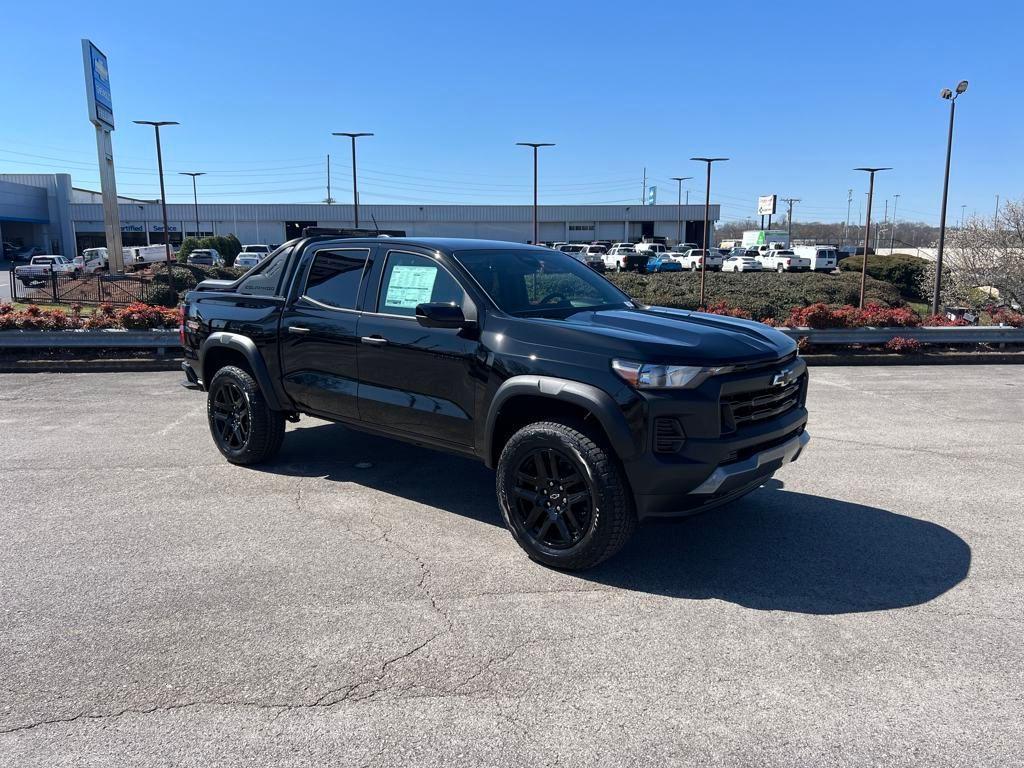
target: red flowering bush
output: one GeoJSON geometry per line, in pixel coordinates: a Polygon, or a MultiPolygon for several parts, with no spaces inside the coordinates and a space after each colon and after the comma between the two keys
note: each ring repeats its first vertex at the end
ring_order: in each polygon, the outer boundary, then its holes
{"type": "Polygon", "coordinates": [[[0,316],[8,315],[14,312],[13,304],[9,303],[0,303],[0,316]]]}
{"type": "Polygon", "coordinates": [[[885,345],[885,348],[890,351],[901,353],[917,352],[923,347],[922,343],[916,339],[912,338],[902,337],[892,337],[885,345]]]}
{"type": "Polygon", "coordinates": [[[808,327],[817,329],[830,328],[893,327],[917,327],[921,322],[921,318],[913,310],[902,307],[886,307],[872,303],[861,309],[848,305],[837,307],[830,307],[822,302],[805,307],[796,307],[791,310],[787,323],[791,327],[808,327]]]}
{"type": "Polygon", "coordinates": [[[940,314],[933,314],[927,316],[922,320],[921,325],[925,327],[959,327],[971,325],[964,318],[951,319],[947,315],[940,314]]]}
{"type": "Polygon", "coordinates": [[[1018,328],[1024,327],[1024,314],[1019,313],[1005,308],[1001,308],[991,313],[991,317],[993,324],[1000,324],[1018,328]]]}
{"type": "Polygon", "coordinates": [[[708,305],[704,310],[705,312],[715,314],[745,319],[752,319],[752,315],[747,311],[737,308],[728,306],[724,300],[708,305]]]}
{"type": "Polygon", "coordinates": [[[130,330],[164,328],[174,328],[178,326],[178,310],[152,306],[140,303],[133,303],[117,312],[116,317],[122,327],[130,330]]]}
{"type": "Polygon", "coordinates": [[[114,328],[118,327],[118,323],[115,317],[110,316],[99,313],[95,313],[84,320],[82,327],[90,330],[94,330],[114,328]]]}

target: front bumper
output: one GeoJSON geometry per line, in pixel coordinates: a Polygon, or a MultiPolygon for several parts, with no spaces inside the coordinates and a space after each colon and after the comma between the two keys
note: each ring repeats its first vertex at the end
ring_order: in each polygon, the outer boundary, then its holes
{"type": "Polygon", "coordinates": [[[811,438],[808,432],[803,431],[780,445],[762,451],[744,460],[718,467],[701,485],[689,492],[690,496],[709,496],[719,494],[723,488],[736,487],[763,475],[768,467],[775,467],[796,461],[811,438]]]}

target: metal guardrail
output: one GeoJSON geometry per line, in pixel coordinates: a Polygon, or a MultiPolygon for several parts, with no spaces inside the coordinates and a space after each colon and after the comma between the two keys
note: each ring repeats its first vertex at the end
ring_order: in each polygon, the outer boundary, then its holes
{"type": "Polygon", "coordinates": [[[154,330],[132,331],[105,330],[69,331],[15,331],[0,331],[0,349],[11,348],[29,349],[34,348],[60,348],[92,349],[115,348],[154,349],[159,351],[179,347],[179,336],[177,330],[154,330]]]}
{"type": "Polygon", "coordinates": [[[829,329],[795,328],[777,328],[782,332],[794,339],[804,337],[812,344],[823,346],[840,346],[854,344],[883,344],[897,337],[914,339],[924,344],[951,345],[994,343],[1024,344],[1024,329],[1007,326],[955,326],[951,327],[839,328],[829,329]]]}

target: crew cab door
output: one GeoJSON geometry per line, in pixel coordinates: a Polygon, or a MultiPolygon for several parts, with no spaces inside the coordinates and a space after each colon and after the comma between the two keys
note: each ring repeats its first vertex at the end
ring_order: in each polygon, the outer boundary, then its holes
{"type": "Polygon", "coordinates": [[[422,437],[425,441],[472,449],[476,381],[473,376],[479,344],[473,329],[425,328],[414,317],[417,304],[432,302],[455,302],[467,317],[476,320],[476,307],[459,281],[444,265],[438,254],[404,245],[379,250],[369,284],[359,325],[359,419],[395,433],[422,437]]]}
{"type": "Polygon", "coordinates": [[[324,242],[311,247],[303,254],[295,275],[295,282],[281,320],[280,337],[282,384],[288,395],[305,411],[345,419],[358,419],[357,403],[359,298],[372,247],[324,242]]]}

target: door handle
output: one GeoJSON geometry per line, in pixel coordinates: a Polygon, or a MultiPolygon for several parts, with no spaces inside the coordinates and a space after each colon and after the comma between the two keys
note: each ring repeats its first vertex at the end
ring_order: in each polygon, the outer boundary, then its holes
{"type": "Polygon", "coordinates": [[[384,345],[388,343],[388,339],[378,336],[366,336],[361,338],[361,342],[367,344],[379,346],[384,345]]]}
{"type": "Polygon", "coordinates": [[[297,326],[288,326],[288,332],[294,334],[306,334],[310,332],[309,328],[297,326]]]}

